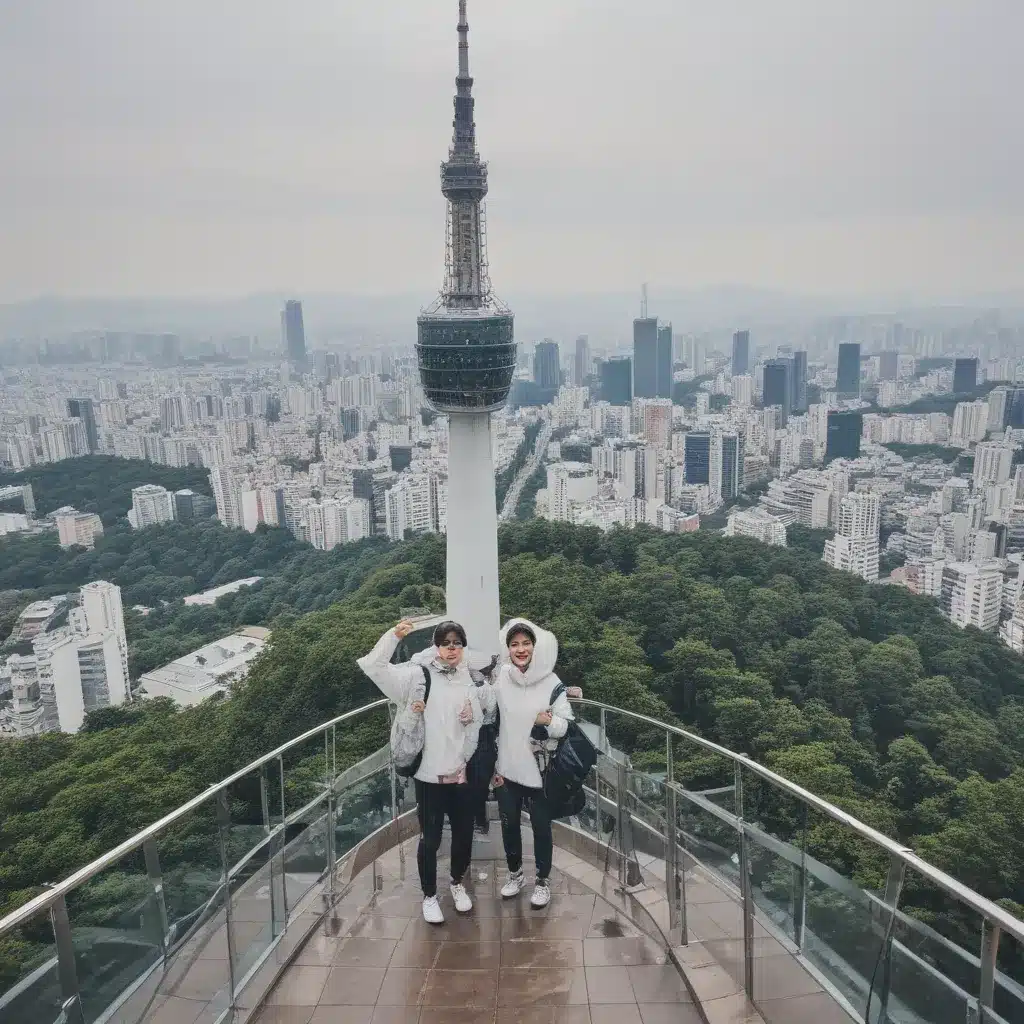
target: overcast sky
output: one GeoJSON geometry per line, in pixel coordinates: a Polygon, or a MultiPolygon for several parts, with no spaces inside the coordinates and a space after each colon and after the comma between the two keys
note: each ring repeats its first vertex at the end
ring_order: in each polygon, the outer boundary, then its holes
{"type": "MultiPolygon", "coordinates": [[[[469,0],[479,144],[490,165],[489,229],[492,276],[498,293],[582,291],[742,283],[820,294],[912,288],[935,294],[1024,287],[1024,0],[469,0]]],[[[437,173],[451,134],[458,0],[0,0],[0,302],[36,295],[217,295],[283,290],[355,293],[434,292],[442,278],[444,212],[437,173]]]]}

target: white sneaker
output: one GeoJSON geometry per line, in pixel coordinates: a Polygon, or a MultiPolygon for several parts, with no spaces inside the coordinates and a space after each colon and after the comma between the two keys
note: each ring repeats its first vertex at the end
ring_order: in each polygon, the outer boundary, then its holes
{"type": "Polygon", "coordinates": [[[531,905],[535,908],[541,908],[545,907],[549,904],[551,897],[551,891],[547,881],[542,881],[538,880],[535,885],[531,898],[531,905]]]}
{"type": "Polygon", "coordinates": [[[524,878],[521,870],[518,872],[509,872],[506,881],[501,890],[501,896],[506,899],[515,897],[519,894],[523,887],[524,883],[524,878]]]}
{"type": "Polygon", "coordinates": [[[472,901],[464,886],[460,883],[451,883],[450,890],[456,911],[460,913],[467,913],[471,911],[473,907],[472,901]]]}
{"type": "Polygon", "coordinates": [[[424,898],[422,908],[423,918],[428,924],[435,925],[439,925],[444,924],[444,916],[439,902],[436,896],[424,898]]]}

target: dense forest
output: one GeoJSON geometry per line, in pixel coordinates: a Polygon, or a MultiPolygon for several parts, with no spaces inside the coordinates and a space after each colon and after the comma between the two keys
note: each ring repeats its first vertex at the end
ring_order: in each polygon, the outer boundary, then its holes
{"type": "MultiPolygon", "coordinates": [[[[500,530],[502,613],[529,615],[559,634],[559,673],[595,699],[681,724],[750,755],[910,846],[972,887],[1020,912],[1024,897],[1024,662],[991,635],[951,627],[931,600],[831,570],[820,562],[821,531],[794,531],[789,549],[713,534],[666,535],[645,527],[609,532],[533,519],[500,530]]],[[[131,615],[128,621],[133,676],[241,623],[274,625],[273,639],[233,698],[178,712],[164,700],[96,713],[82,733],[0,743],[0,914],[96,856],[219,778],[309,727],[370,700],[375,693],[354,662],[407,607],[443,608],[445,538],[429,536],[392,546],[374,540],[319,553],[278,530],[232,531],[211,524],[172,524],[134,534],[115,530],[91,552],[62,552],[33,540],[0,542],[0,586],[57,589],[104,577],[125,587],[126,601],[158,605],[149,616],[131,615]],[[247,575],[265,575],[265,582],[203,609],[185,608],[179,595],[247,575]]],[[[821,818],[806,825],[808,852],[867,887],[883,886],[886,864],[844,829],[821,818]]],[[[634,753],[634,763],[655,771],[664,766],[663,743],[646,731],[617,724],[615,739],[634,753]]],[[[695,751],[679,751],[678,776],[693,787],[717,784],[719,769],[695,751]]],[[[36,953],[31,935],[0,946],[0,984],[36,953]]],[[[347,731],[342,741],[349,761],[384,741],[382,729],[365,725],[347,731]]],[[[954,934],[963,922],[942,922],[932,896],[908,882],[907,904],[954,934]]],[[[760,820],[784,834],[786,816],[755,792],[760,820]]]]}
{"type": "Polygon", "coordinates": [[[81,458],[36,466],[18,474],[0,474],[0,485],[32,483],[36,500],[38,517],[42,517],[64,506],[72,506],[78,511],[98,514],[107,529],[126,515],[132,504],[131,489],[147,484],[157,484],[173,491],[188,488],[205,495],[211,495],[208,471],[197,467],[176,468],[137,460],[126,460],[105,456],[89,456],[81,458]]]}

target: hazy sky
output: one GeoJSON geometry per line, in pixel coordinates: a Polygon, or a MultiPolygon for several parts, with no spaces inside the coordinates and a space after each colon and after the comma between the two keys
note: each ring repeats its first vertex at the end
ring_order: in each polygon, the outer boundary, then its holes
{"type": "MultiPolygon", "coordinates": [[[[1024,90],[1020,58],[1023,0],[469,0],[479,144],[492,172],[489,217],[492,274],[498,293],[580,291],[741,283],[820,293],[914,288],[935,294],[1024,287],[1024,90]]],[[[458,0],[0,0],[0,302],[46,293],[85,295],[209,295],[283,289],[356,293],[433,292],[441,282],[444,214],[437,173],[451,133],[458,0]]]]}

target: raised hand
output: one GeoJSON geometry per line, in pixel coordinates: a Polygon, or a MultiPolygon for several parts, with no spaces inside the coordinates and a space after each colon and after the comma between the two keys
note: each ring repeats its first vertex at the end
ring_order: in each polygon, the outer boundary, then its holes
{"type": "Polygon", "coordinates": [[[414,627],[412,623],[408,620],[403,620],[394,627],[395,634],[399,639],[403,639],[411,633],[414,627]]]}
{"type": "Polygon", "coordinates": [[[552,713],[550,709],[540,713],[536,716],[535,723],[536,725],[547,726],[551,724],[552,720],[552,713]]]}

